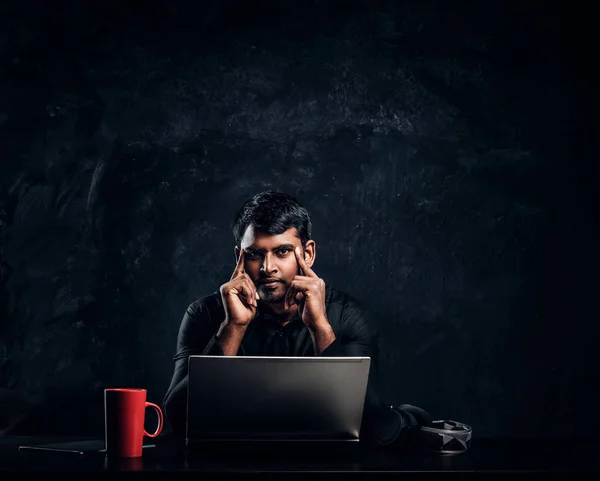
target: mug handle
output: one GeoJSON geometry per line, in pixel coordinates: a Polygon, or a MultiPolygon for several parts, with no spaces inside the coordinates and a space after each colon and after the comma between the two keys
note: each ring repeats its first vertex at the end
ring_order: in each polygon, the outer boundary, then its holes
{"type": "Polygon", "coordinates": [[[144,435],[152,438],[156,437],[161,433],[163,426],[163,414],[161,408],[157,405],[153,403],[149,402],[145,402],[145,408],[150,407],[154,408],[158,416],[158,425],[154,433],[148,433],[144,428],[144,435]]]}

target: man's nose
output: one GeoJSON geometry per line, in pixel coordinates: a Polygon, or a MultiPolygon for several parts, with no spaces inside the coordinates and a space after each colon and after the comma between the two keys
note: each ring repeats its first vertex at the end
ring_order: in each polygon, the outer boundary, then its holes
{"type": "Polygon", "coordinates": [[[275,264],[271,255],[272,254],[265,254],[261,269],[268,273],[272,272],[273,269],[275,269],[275,264]]]}

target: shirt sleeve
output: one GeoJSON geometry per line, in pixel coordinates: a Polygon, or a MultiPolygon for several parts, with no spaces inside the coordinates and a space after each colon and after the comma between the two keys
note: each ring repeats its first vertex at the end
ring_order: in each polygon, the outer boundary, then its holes
{"type": "Polygon", "coordinates": [[[163,400],[163,410],[174,435],[178,437],[185,437],[186,425],[188,374],[188,359],[190,355],[223,355],[222,351],[215,341],[215,327],[211,321],[209,312],[205,305],[197,301],[188,307],[181,322],[178,335],[176,353],[174,357],[175,365],[171,382],[163,400]]]}

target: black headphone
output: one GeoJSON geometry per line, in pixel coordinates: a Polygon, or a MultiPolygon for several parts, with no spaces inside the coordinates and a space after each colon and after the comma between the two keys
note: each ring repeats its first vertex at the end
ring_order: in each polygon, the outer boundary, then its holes
{"type": "Polygon", "coordinates": [[[399,432],[397,437],[385,444],[396,444],[400,436],[402,444],[420,450],[449,455],[461,454],[467,451],[470,447],[472,435],[472,428],[464,423],[447,420],[434,420],[430,414],[419,407],[407,404],[403,404],[399,406],[388,406],[389,409],[410,419],[410,426],[401,437],[399,432]]]}

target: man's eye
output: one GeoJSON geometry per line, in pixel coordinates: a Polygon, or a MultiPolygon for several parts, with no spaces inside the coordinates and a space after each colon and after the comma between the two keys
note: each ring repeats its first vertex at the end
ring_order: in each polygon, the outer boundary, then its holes
{"type": "Polygon", "coordinates": [[[282,249],[277,252],[282,255],[285,255],[289,252],[291,252],[291,249],[282,249]]]}
{"type": "Polygon", "coordinates": [[[258,254],[257,253],[247,252],[246,255],[249,259],[253,259],[258,257],[258,254]]]}

